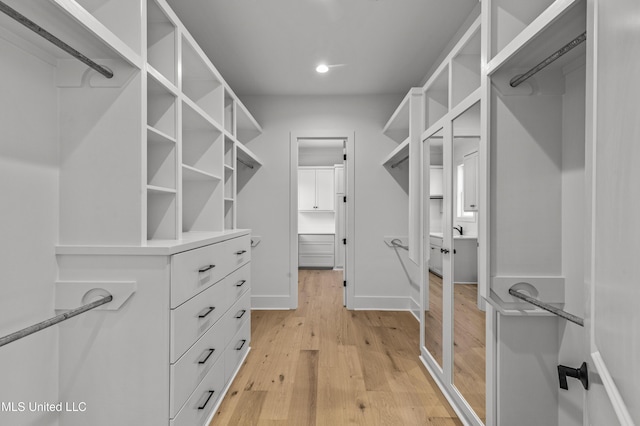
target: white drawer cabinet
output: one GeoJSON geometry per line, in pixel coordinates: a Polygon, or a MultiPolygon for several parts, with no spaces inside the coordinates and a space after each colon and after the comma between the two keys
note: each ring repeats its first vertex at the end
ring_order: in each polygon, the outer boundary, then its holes
{"type": "Polygon", "coordinates": [[[62,413],[61,422],[64,426],[130,424],[145,426],[204,426],[222,399],[250,347],[251,315],[250,237],[248,230],[234,230],[215,234],[200,242],[185,241],[142,247],[88,247],[58,250],[59,284],[75,283],[86,289],[78,293],[78,300],[89,290],[106,286],[113,292],[115,301],[128,294],[119,309],[110,311],[108,304],[84,314],[83,321],[68,321],[60,325],[60,377],[74,377],[73,381],[61,385],[62,400],[86,402],[93,409],[71,415],[62,413]],[[205,267],[214,264],[215,268],[200,272],[205,267]]]}
{"type": "Polygon", "coordinates": [[[333,268],[335,263],[335,247],[334,240],[335,236],[332,234],[300,234],[298,238],[298,261],[299,267],[314,267],[333,268]]]}

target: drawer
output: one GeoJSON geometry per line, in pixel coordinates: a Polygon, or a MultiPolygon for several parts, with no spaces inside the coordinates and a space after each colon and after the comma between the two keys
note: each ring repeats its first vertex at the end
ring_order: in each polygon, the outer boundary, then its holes
{"type": "Polygon", "coordinates": [[[334,255],[309,255],[299,254],[298,266],[303,267],[334,267],[334,255]]]}
{"type": "Polygon", "coordinates": [[[232,339],[225,351],[225,357],[224,361],[225,367],[225,383],[230,380],[246,353],[248,352],[250,344],[251,325],[250,321],[246,321],[242,326],[240,330],[232,339]]]}
{"type": "Polygon", "coordinates": [[[251,292],[246,292],[228,311],[224,318],[225,345],[230,343],[234,335],[238,333],[246,321],[250,321],[251,313],[251,292]]]}
{"type": "Polygon", "coordinates": [[[226,287],[221,282],[212,286],[175,309],[171,310],[171,363],[173,363],[201,336],[222,316],[227,309],[229,305],[226,295],[226,287]]]}
{"type": "Polygon", "coordinates": [[[174,255],[171,259],[171,308],[175,308],[198,293],[217,282],[228,274],[229,269],[225,267],[228,260],[227,253],[229,249],[225,241],[174,255]]]}
{"type": "Polygon", "coordinates": [[[224,389],[225,381],[224,359],[220,358],[214,365],[186,402],[175,418],[170,421],[170,426],[197,426],[204,425],[216,403],[224,389]]]}
{"type": "Polygon", "coordinates": [[[334,239],[334,234],[299,234],[298,239],[299,243],[332,243],[333,245],[334,239]]]}
{"type": "Polygon", "coordinates": [[[225,278],[225,286],[227,286],[227,296],[231,304],[235,303],[240,297],[243,294],[251,287],[250,274],[251,270],[249,264],[243,266],[225,278]]]}
{"type": "Polygon", "coordinates": [[[438,247],[442,247],[442,245],[443,239],[438,237],[432,237],[431,235],[430,240],[430,244],[435,246],[438,247]]]}
{"type": "Polygon", "coordinates": [[[218,321],[174,364],[170,366],[170,381],[171,385],[170,396],[170,417],[174,418],[193,391],[204,378],[212,367],[224,352],[226,344],[225,339],[226,336],[223,321],[218,321]]]}
{"type": "Polygon", "coordinates": [[[249,234],[244,236],[225,241],[226,244],[224,248],[225,258],[226,259],[225,266],[226,267],[225,276],[242,266],[248,263],[251,259],[251,239],[249,234]]]}
{"type": "Polygon", "coordinates": [[[322,255],[334,255],[334,245],[333,241],[330,242],[319,243],[301,242],[299,244],[299,254],[306,255],[311,255],[315,254],[322,255]]]}

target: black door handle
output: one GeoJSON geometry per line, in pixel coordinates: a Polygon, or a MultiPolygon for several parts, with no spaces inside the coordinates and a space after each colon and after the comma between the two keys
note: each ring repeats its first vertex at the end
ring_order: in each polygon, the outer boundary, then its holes
{"type": "Polygon", "coordinates": [[[581,368],[573,368],[562,365],[557,365],[559,380],[559,385],[561,389],[568,390],[567,376],[575,378],[580,380],[584,388],[588,390],[588,376],[587,365],[584,361],[580,367],[581,368]]]}

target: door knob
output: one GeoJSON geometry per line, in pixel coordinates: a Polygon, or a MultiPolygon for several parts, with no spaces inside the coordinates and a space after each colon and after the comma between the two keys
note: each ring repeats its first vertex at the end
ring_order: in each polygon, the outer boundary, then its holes
{"type": "Polygon", "coordinates": [[[440,249],[441,253],[447,254],[451,251],[448,249],[442,248],[440,249]]]}

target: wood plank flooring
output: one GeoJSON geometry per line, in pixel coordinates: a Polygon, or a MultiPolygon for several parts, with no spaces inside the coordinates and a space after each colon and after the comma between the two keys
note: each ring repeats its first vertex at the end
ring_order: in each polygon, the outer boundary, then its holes
{"type": "Polygon", "coordinates": [[[342,274],[334,271],[299,270],[299,308],[294,311],[252,311],[252,349],[214,418],[209,426],[237,425],[294,426],[354,425],[383,426],[429,425],[446,426],[462,424],[419,360],[419,324],[409,312],[349,311],[342,306],[342,274]]]}

